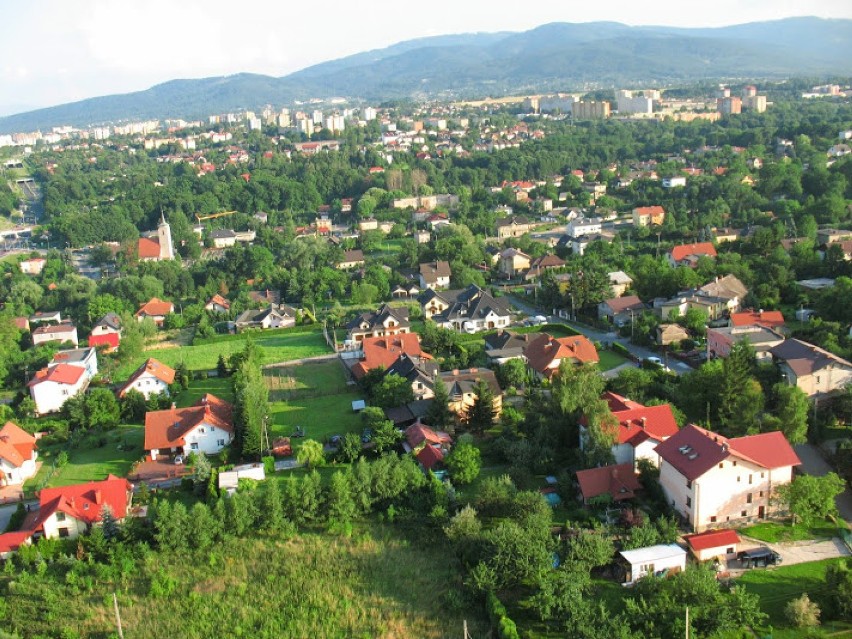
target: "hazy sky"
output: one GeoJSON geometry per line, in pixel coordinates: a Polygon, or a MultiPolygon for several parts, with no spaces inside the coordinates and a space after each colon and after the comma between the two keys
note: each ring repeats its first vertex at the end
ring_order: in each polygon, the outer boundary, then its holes
{"type": "Polygon", "coordinates": [[[0,115],[102,95],[140,90],[170,79],[225,75],[244,71],[280,76],[316,63],[418,37],[478,31],[521,31],[550,22],[581,22],[608,20],[634,25],[717,26],[803,15],[852,19],[852,2],[846,0],[727,0],[693,3],[682,0],[583,2],[576,0],[540,0],[527,4],[515,1],[430,0],[418,3],[382,0],[306,2],[283,0],[243,2],[226,0],[0,0],[0,115]]]}

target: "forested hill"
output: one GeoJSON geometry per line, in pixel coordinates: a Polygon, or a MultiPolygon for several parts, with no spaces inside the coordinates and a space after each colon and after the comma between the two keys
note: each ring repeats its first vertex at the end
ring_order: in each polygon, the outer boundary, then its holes
{"type": "Polygon", "coordinates": [[[316,65],[281,78],[250,74],[192,80],[175,80],[135,93],[102,97],[0,118],[0,132],[24,131],[64,124],[81,126],[130,119],[201,116],[269,104],[284,105],[300,99],[346,96],[375,101],[394,98],[456,95],[465,97],[548,90],[574,90],[587,86],[663,85],[704,79],[775,78],[797,75],[823,76],[852,74],[852,20],[830,20],[815,18],[794,18],[711,29],[682,29],[666,27],[632,27],[612,22],[547,24],[523,33],[466,34],[418,39],[316,65]]]}

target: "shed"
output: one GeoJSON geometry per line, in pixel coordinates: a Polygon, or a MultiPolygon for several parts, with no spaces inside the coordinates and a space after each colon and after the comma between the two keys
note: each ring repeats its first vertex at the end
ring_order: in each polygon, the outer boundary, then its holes
{"type": "Polygon", "coordinates": [[[719,530],[710,530],[695,534],[687,535],[683,537],[689,546],[690,550],[697,560],[704,561],[723,556],[729,559],[735,557],[741,540],[737,532],[731,529],[721,529],[719,530]]]}
{"type": "Polygon", "coordinates": [[[624,585],[629,585],[650,574],[660,574],[666,571],[681,571],[685,569],[686,557],[686,550],[676,544],[662,544],[630,550],[621,551],[619,555],[627,565],[624,585]]]}
{"type": "Polygon", "coordinates": [[[239,480],[244,478],[259,481],[265,480],[265,472],[263,464],[245,464],[247,465],[235,466],[233,470],[219,473],[218,478],[218,482],[219,490],[231,495],[237,491],[239,480]]]}

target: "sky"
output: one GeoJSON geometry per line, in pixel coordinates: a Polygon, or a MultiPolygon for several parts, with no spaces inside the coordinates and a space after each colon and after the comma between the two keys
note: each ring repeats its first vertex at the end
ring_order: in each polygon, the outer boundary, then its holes
{"type": "Polygon", "coordinates": [[[66,0],[0,0],[0,116],[97,96],[141,90],[171,79],[211,77],[243,72],[282,76],[310,65],[418,37],[469,32],[522,31],[551,22],[616,21],[631,25],[710,27],[807,15],[829,18],[852,18],[852,2],[846,0],[729,0],[688,4],[681,0],[582,2],[575,0],[538,0],[530,5],[506,0],[431,0],[414,4],[397,0],[326,0],[318,4],[285,0],[66,0]]]}

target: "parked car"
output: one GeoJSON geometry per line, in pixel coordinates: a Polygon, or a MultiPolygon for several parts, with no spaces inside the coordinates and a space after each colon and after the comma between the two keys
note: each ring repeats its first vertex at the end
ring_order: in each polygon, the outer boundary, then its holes
{"type": "Polygon", "coordinates": [[[660,358],[655,356],[645,358],[644,362],[651,367],[655,367],[660,368],[669,373],[672,370],[667,366],[666,366],[660,358]]]}
{"type": "Polygon", "coordinates": [[[766,567],[770,565],[776,565],[782,563],[782,556],[765,545],[760,547],[739,552],[737,558],[742,564],[744,568],[749,568],[766,567]]]}

